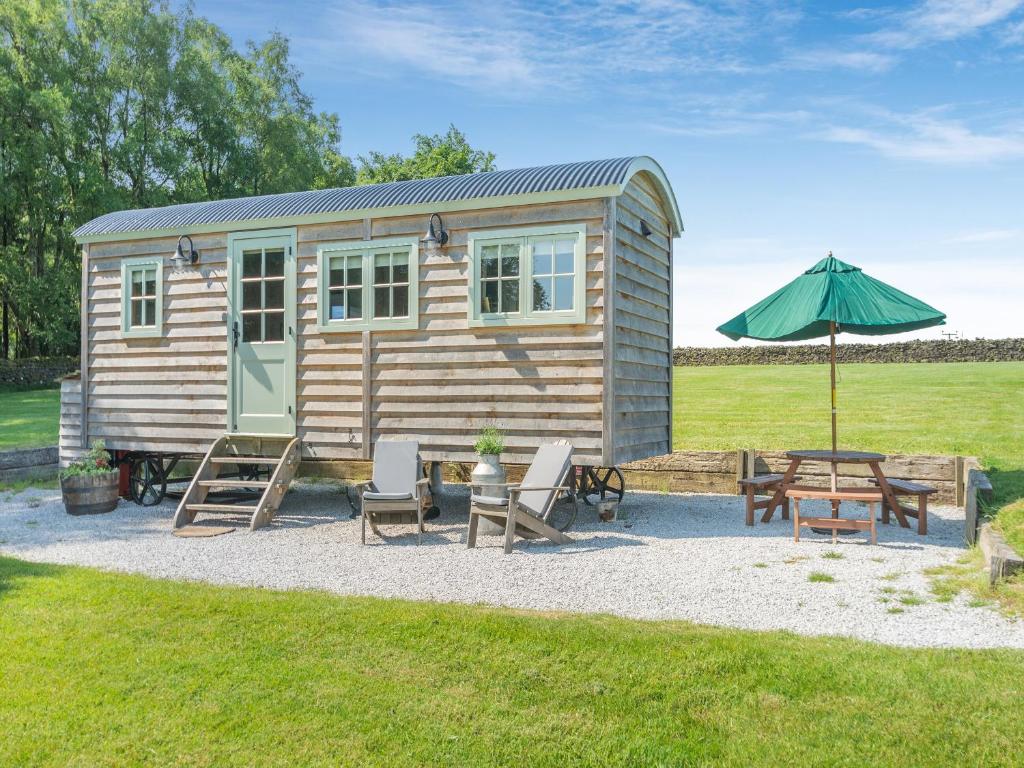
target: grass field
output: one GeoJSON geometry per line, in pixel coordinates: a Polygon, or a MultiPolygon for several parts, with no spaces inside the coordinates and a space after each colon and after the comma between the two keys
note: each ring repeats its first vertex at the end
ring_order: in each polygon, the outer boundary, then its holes
{"type": "Polygon", "coordinates": [[[584,617],[168,582],[0,559],[0,765],[213,765],[687,765],[702,763],[737,765],[1012,765],[1024,751],[1024,731],[1020,730],[1019,682],[1024,676],[1024,652],[905,650],[853,641],[700,627],[680,622],[637,622],[599,616],[584,617]]]}
{"type": "Polygon", "coordinates": [[[58,389],[9,390],[0,389],[0,451],[18,448],[56,445],[58,438],[60,393],[58,389]]]}

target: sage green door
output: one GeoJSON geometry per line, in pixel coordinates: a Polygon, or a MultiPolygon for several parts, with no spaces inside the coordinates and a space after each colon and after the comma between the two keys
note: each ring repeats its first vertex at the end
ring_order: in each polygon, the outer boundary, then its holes
{"type": "Polygon", "coordinates": [[[229,267],[230,285],[228,323],[229,363],[229,431],[238,433],[294,436],[296,427],[295,404],[296,313],[295,260],[295,230],[273,230],[260,233],[238,233],[229,237],[229,267]]]}

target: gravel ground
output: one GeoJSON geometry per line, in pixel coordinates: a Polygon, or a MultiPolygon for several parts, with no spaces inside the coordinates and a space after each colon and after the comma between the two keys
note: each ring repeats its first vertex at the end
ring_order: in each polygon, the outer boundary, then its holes
{"type": "Polygon", "coordinates": [[[1024,648],[1024,621],[1009,620],[990,607],[970,607],[966,596],[945,604],[934,601],[922,569],[953,562],[962,551],[963,511],[939,507],[931,514],[926,538],[894,525],[880,528],[878,546],[866,545],[864,535],[844,537],[834,546],[829,537],[807,533],[795,544],[789,521],[745,527],[742,500],[735,496],[629,493],[625,505],[632,522],[598,523],[592,510],[582,506],[568,546],[518,541],[513,556],[503,556],[500,537],[480,537],[477,550],[465,549],[468,498],[462,488],[449,488],[441,498],[442,516],[431,523],[419,547],[412,526],[385,527],[386,540],[369,535],[367,547],[359,544],[359,527],[337,486],[302,484],[290,491],[274,525],[252,534],[245,528],[215,538],[183,539],[170,535],[173,502],[146,509],[124,501],[109,515],[75,518],[64,513],[58,490],[31,490],[0,495],[0,553],[34,561],[86,565],[159,577],[278,588],[316,588],[338,593],[437,601],[481,603],[531,609],[608,613],[643,619],[683,619],[706,624],[761,630],[787,630],[808,635],[841,635],[897,645],[1024,648]],[[812,573],[829,574],[833,582],[810,582],[812,573]]]}

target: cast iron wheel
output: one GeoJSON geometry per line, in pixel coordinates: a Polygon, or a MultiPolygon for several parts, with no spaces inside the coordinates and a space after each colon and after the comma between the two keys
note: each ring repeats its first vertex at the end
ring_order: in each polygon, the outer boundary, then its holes
{"type": "Polygon", "coordinates": [[[622,472],[616,467],[585,467],[580,482],[579,494],[588,506],[593,506],[599,500],[612,499],[621,502],[624,496],[625,484],[622,472]]]}
{"type": "Polygon", "coordinates": [[[153,506],[162,502],[166,495],[167,484],[165,475],[159,459],[150,457],[142,457],[132,461],[129,473],[130,480],[129,487],[132,500],[137,504],[144,506],[153,506]]]}
{"type": "Polygon", "coordinates": [[[553,503],[547,515],[546,522],[560,532],[565,532],[570,528],[576,519],[578,508],[575,496],[560,496],[553,503]]]}

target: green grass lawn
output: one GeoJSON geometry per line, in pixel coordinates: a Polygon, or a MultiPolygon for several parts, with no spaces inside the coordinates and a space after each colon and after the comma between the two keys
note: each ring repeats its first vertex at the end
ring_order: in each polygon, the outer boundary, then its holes
{"type": "Polygon", "coordinates": [[[12,449],[56,445],[58,440],[60,403],[60,390],[53,389],[14,390],[0,389],[0,451],[12,449]]]}
{"type": "Polygon", "coordinates": [[[234,765],[689,765],[701,763],[736,765],[1012,765],[1024,751],[1019,705],[1024,653],[899,649],[860,642],[700,627],[680,622],[636,622],[601,616],[582,617],[181,583],[0,559],[0,765],[104,766],[145,765],[229,766],[234,765]]]}

